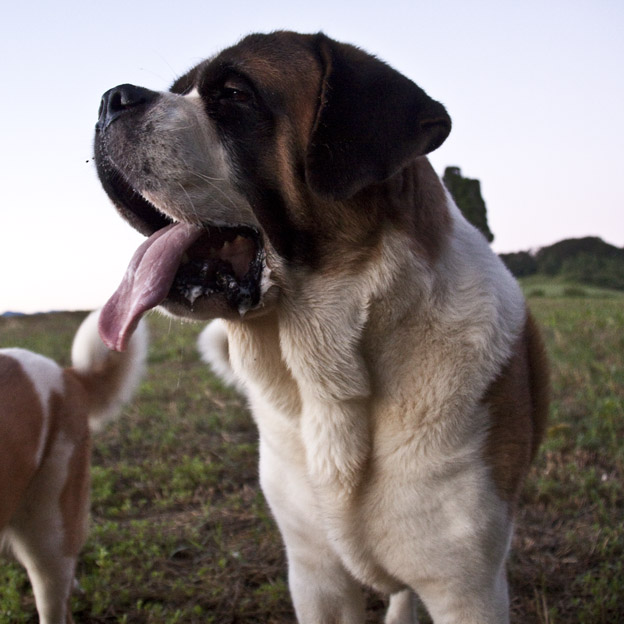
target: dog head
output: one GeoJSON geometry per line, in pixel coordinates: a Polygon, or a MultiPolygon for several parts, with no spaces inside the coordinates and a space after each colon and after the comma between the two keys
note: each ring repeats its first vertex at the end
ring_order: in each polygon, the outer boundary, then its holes
{"type": "Polygon", "coordinates": [[[236,317],[269,309],[288,285],[288,271],[323,270],[350,244],[361,247],[392,215],[383,215],[363,199],[420,156],[438,147],[450,132],[450,120],[443,106],[428,97],[422,89],[381,61],[352,46],[334,41],[325,36],[277,32],[266,35],[253,35],[192,69],[174,83],[169,92],[158,92],[123,84],[103,94],[95,138],[96,169],[106,192],[129,223],[150,237],[134,256],[124,282],[102,314],[103,336],[110,347],[121,348],[145,309],[161,304],[174,314],[196,318],[236,317]]]}

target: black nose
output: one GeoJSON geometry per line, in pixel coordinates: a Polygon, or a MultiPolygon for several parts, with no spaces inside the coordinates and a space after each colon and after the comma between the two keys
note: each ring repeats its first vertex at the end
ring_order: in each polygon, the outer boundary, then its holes
{"type": "Polygon", "coordinates": [[[141,106],[145,107],[155,100],[159,93],[147,89],[129,84],[124,84],[109,90],[102,97],[99,112],[99,117],[96,127],[97,131],[105,130],[110,124],[123,114],[131,110],[141,106]]]}

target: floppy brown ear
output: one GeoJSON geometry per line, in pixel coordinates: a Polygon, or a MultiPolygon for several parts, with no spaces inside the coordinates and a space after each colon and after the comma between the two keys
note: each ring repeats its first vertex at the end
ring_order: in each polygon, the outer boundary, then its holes
{"type": "Polygon", "coordinates": [[[321,100],[306,157],[306,175],[309,186],[319,195],[333,199],[346,199],[370,184],[383,181],[399,171],[409,160],[432,151],[442,144],[450,132],[451,121],[444,107],[432,99],[413,82],[378,59],[352,46],[336,42],[321,34],[317,40],[318,50],[324,66],[324,75],[321,100]]]}

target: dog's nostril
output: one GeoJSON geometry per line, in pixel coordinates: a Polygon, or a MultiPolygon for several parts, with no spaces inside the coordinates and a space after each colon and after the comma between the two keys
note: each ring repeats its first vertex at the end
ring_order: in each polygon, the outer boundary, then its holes
{"type": "MultiPolygon", "coordinates": [[[[110,94],[107,104],[109,111],[113,111],[122,110],[124,106],[121,93],[119,91],[115,91],[110,94]]],[[[123,98],[128,101],[128,98],[123,98]]]]}
{"type": "Polygon", "coordinates": [[[157,93],[144,88],[128,84],[124,84],[109,90],[103,96],[100,105],[96,130],[103,130],[121,115],[131,109],[139,107],[143,105],[147,106],[157,97],[157,93]]]}

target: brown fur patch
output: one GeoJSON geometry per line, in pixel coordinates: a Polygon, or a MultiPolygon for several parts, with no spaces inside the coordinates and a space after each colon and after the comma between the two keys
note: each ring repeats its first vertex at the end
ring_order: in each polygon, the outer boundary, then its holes
{"type": "Polygon", "coordinates": [[[531,460],[534,459],[545,432],[547,422],[551,392],[550,383],[550,370],[546,348],[539,328],[533,316],[529,313],[527,319],[526,332],[528,343],[530,370],[530,380],[532,392],[533,416],[533,433],[531,455],[531,460]]]}
{"type": "MultiPolygon", "coordinates": [[[[0,528],[5,527],[23,503],[30,483],[38,473],[39,467],[36,462],[44,420],[43,407],[34,385],[17,360],[10,357],[0,355],[0,461],[0,528]]],[[[75,556],[79,551],[86,536],[86,517],[89,493],[90,436],[87,419],[87,398],[84,389],[74,375],[65,371],[65,396],[53,391],[48,404],[48,428],[41,461],[50,459],[50,449],[61,434],[73,448],[68,462],[66,479],[59,502],[64,524],[64,554],[75,556]]]]}
{"type": "Polygon", "coordinates": [[[43,424],[43,414],[42,407],[35,388],[31,380],[24,372],[19,362],[9,357],[0,354],[0,529],[6,525],[18,507],[25,491],[37,468],[35,461],[43,424]]]}
{"type": "Polygon", "coordinates": [[[400,196],[407,196],[405,200],[411,208],[407,211],[412,238],[418,246],[421,253],[433,264],[438,258],[445,243],[450,238],[451,220],[444,188],[437,174],[426,157],[419,157],[411,166],[402,173],[402,181],[403,189],[400,196]]]}
{"type": "Polygon", "coordinates": [[[59,427],[73,443],[73,452],[69,459],[67,476],[60,499],[64,528],[64,551],[66,555],[74,556],[78,554],[86,538],[87,530],[87,519],[89,499],[91,442],[86,409],[86,396],[84,390],[67,369],[64,374],[67,393],[55,412],[59,427]]]}
{"type": "Polygon", "coordinates": [[[98,370],[90,370],[86,375],[73,368],[65,369],[65,381],[80,395],[83,402],[81,411],[86,414],[95,412],[107,408],[112,398],[118,395],[131,366],[131,360],[124,353],[110,352],[105,362],[98,370]]]}
{"type": "Polygon", "coordinates": [[[507,501],[515,503],[530,463],[535,456],[544,432],[548,409],[549,377],[546,353],[538,328],[529,312],[523,332],[516,342],[509,362],[487,391],[484,402],[488,405],[492,419],[485,450],[486,461],[492,470],[492,474],[500,495],[507,501]]]}
{"type": "Polygon", "coordinates": [[[406,234],[412,242],[412,250],[431,265],[436,262],[451,234],[451,220],[442,183],[426,157],[420,157],[390,179],[367,189],[344,204],[329,202],[322,206],[325,222],[334,238],[326,234],[327,244],[322,248],[334,269],[339,272],[350,266],[355,274],[359,274],[363,264],[377,261],[381,252],[380,243],[387,227],[394,228],[399,234],[406,234]]]}

